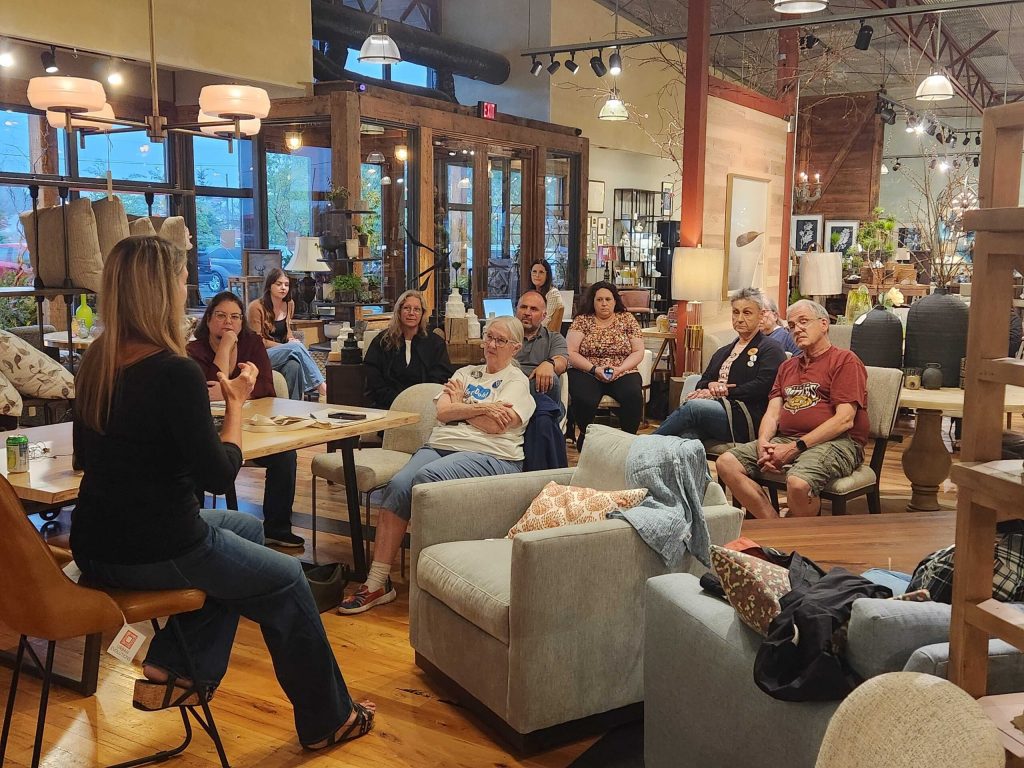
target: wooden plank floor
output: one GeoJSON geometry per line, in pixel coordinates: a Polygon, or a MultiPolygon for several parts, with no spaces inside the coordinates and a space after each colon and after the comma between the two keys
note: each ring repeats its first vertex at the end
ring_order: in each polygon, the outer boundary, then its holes
{"type": "MultiPolygon", "coordinates": [[[[281,692],[257,627],[244,620],[240,626],[228,673],[212,704],[233,766],[467,766],[530,766],[559,768],[569,764],[594,741],[590,738],[526,759],[511,754],[457,704],[444,698],[415,666],[408,640],[408,590],[395,569],[399,600],[357,618],[324,614],[324,625],[351,690],[357,698],[372,697],[380,707],[375,731],[369,736],[325,753],[306,754],[297,746],[289,704],[281,692]]],[[[144,713],[131,708],[132,683],[138,671],[104,654],[97,694],[87,699],[58,687],[51,694],[44,747],[44,766],[95,766],[124,760],[175,744],[181,727],[176,712],[144,713]]],[[[952,541],[953,514],[901,515],[911,490],[899,464],[903,446],[893,443],[886,458],[882,480],[883,511],[896,515],[886,529],[890,542],[865,541],[863,535],[831,536],[789,520],[771,530],[763,522],[749,528],[763,532],[765,542],[784,549],[795,546],[826,563],[885,566],[890,558],[894,567],[908,568],[930,550],[952,541]],[[920,536],[927,521],[929,536],[920,536]]],[[[8,752],[8,765],[28,766],[39,691],[38,680],[23,677],[8,752]]],[[[263,470],[244,469],[237,486],[241,507],[250,508],[262,499],[263,470]]],[[[175,765],[204,767],[217,765],[216,753],[202,732],[175,765]]],[[[315,450],[300,451],[296,510],[301,521],[309,508],[309,462],[315,450]]],[[[339,518],[344,497],[337,487],[328,488],[321,482],[318,487],[319,514],[339,518]]],[[[348,540],[328,534],[320,535],[320,561],[348,560],[348,540]]],[[[947,486],[939,498],[952,509],[955,504],[955,489],[947,486]]],[[[6,699],[10,671],[0,668],[0,694],[6,699]]],[[[914,423],[901,419],[900,432],[910,435],[914,423]]],[[[851,504],[851,514],[866,514],[866,505],[851,504]]],[[[69,663],[74,661],[75,645],[60,657],[69,663]]],[[[3,647],[13,646],[9,634],[0,633],[3,647]]]]}

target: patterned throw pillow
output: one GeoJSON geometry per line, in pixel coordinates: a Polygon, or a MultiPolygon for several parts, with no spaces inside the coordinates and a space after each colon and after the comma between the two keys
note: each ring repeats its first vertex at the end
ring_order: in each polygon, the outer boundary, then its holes
{"type": "Polygon", "coordinates": [[[522,518],[509,530],[507,538],[514,538],[518,533],[605,520],[608,514],[617,510],[636,506],[647,496],[648,490],[643,488],[609,491],[600,491],[589,488],[561,485],[550,481],[532,502],[522,518]]]}
{"type": "Polygon", "coordinates": [[[0,415],[16,417],[20,417],[23,412],[23,401],[21,396],[15,387],[7,378],[0,374],[0,415]]]}
{"type": "Polygon", "coordinates": [[[743,553],[712,545],[711,550],[712,567],[719,579],[729,602],[734,608],[742,622],[762,636],[767,636],[769,625],[781,611],[779,599],[791,591],[788,569],[743,553]]]}
{"type": "Polygon", "coordinates": [[[49,399],[73,399],[75,395],[74,378],[66,369],[22,339],[6,331],[0,330],[0,374],[7,378],[22,396],[49,399]]]}

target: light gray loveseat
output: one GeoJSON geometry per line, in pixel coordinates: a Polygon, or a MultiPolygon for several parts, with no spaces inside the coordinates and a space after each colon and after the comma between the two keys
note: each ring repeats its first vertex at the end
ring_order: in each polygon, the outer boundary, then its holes
{"type": "MultiPolygon", "coordinates": [[[[483,705],[476,710],[518,748],[530,750],[566,734],[543,729],[616,710],[625,716],[639,716],[639,706],[623,713],[622,709],[643,700],[643,605],[645,580],[668,570],[628,523],[617,519],[522,534],[511,541],[503,537],[549,481],[607,490],[625,488],[624,462],[634,436],[601,425],[591,425],[578,468],[425,484],[414,488],[410,585],[410,634],[418,665],[460,687],[465,703],[483,705]]],[[[718,485],[709,482],[703,507],[713,544],[727,543],[739,534],[742,512],[728,505],[718,485]]],[[[700,574],[705,569],[688,556],[685,570],[700,574]]]]}
{"type": "MultiPolygon", "coordinates": [[[[784,702],[771,698],[754,684],[753,665],[762,638],[741,623],[730,605],[702,592],[697,578],[687,574],[673,574],[650,579],[647,590],[644,660],[645,680],[645,768],[729,768],[748,765],[763,768],[813,768],[829,720],[839,703],[784,702]]],[[[849,626],[846,656],[851,666],[864,680],[886,672],[906,670],[946,677],[950,606],[937,603],[920,603],[862,598],[854,603],[849,626]]],[[[989,694],[1024,691],[1024,655],[1002,641],[992,640],[989,647],[989,694]]]]}

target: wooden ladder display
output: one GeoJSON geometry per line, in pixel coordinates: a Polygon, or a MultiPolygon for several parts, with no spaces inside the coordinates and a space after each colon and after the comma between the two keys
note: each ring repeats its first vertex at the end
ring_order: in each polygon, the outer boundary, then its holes
{"type": "Polygon", "coordinates": [[[1024,469],[1020,460],[1001,461],[1001,443],[1005,386],[1024,386],[1024,361],[1005,357],[1014,284],[1013,269],[1024,272],[1024,208],[1019,207],[1022,153],[1024,149],[1024,103],[988,108],[983,115],[984,152],[981,161],[978,193],[980,209],[964,213],[964,230],[976,232],[972,286],[972,302],[968,336],[961,463],[953,466],[950,477],[958,486],[956,537],[956,565],[950,633],[949,679],[977,698],[1001,730],[1008,753],[1008,766],[1024,766],[1024,734],[1009,722],[1024,711],[1024,694],[986,697],[989,637],[996,637],[1024,650],[1024,611],[992,599],[993,546],[997,522],[1024,517],[1024,469]]]}

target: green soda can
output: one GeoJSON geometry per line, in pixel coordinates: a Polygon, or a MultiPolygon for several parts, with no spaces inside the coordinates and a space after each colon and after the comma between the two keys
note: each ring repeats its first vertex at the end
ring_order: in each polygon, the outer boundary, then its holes
{"type": "Polygon", "coordinates": [[[14,435],[7,438],[6,442],[7,454],[7,465],[9,474],[14,473],[27,472],[29,469],[29,441],[26,435],[14,435]]]}

